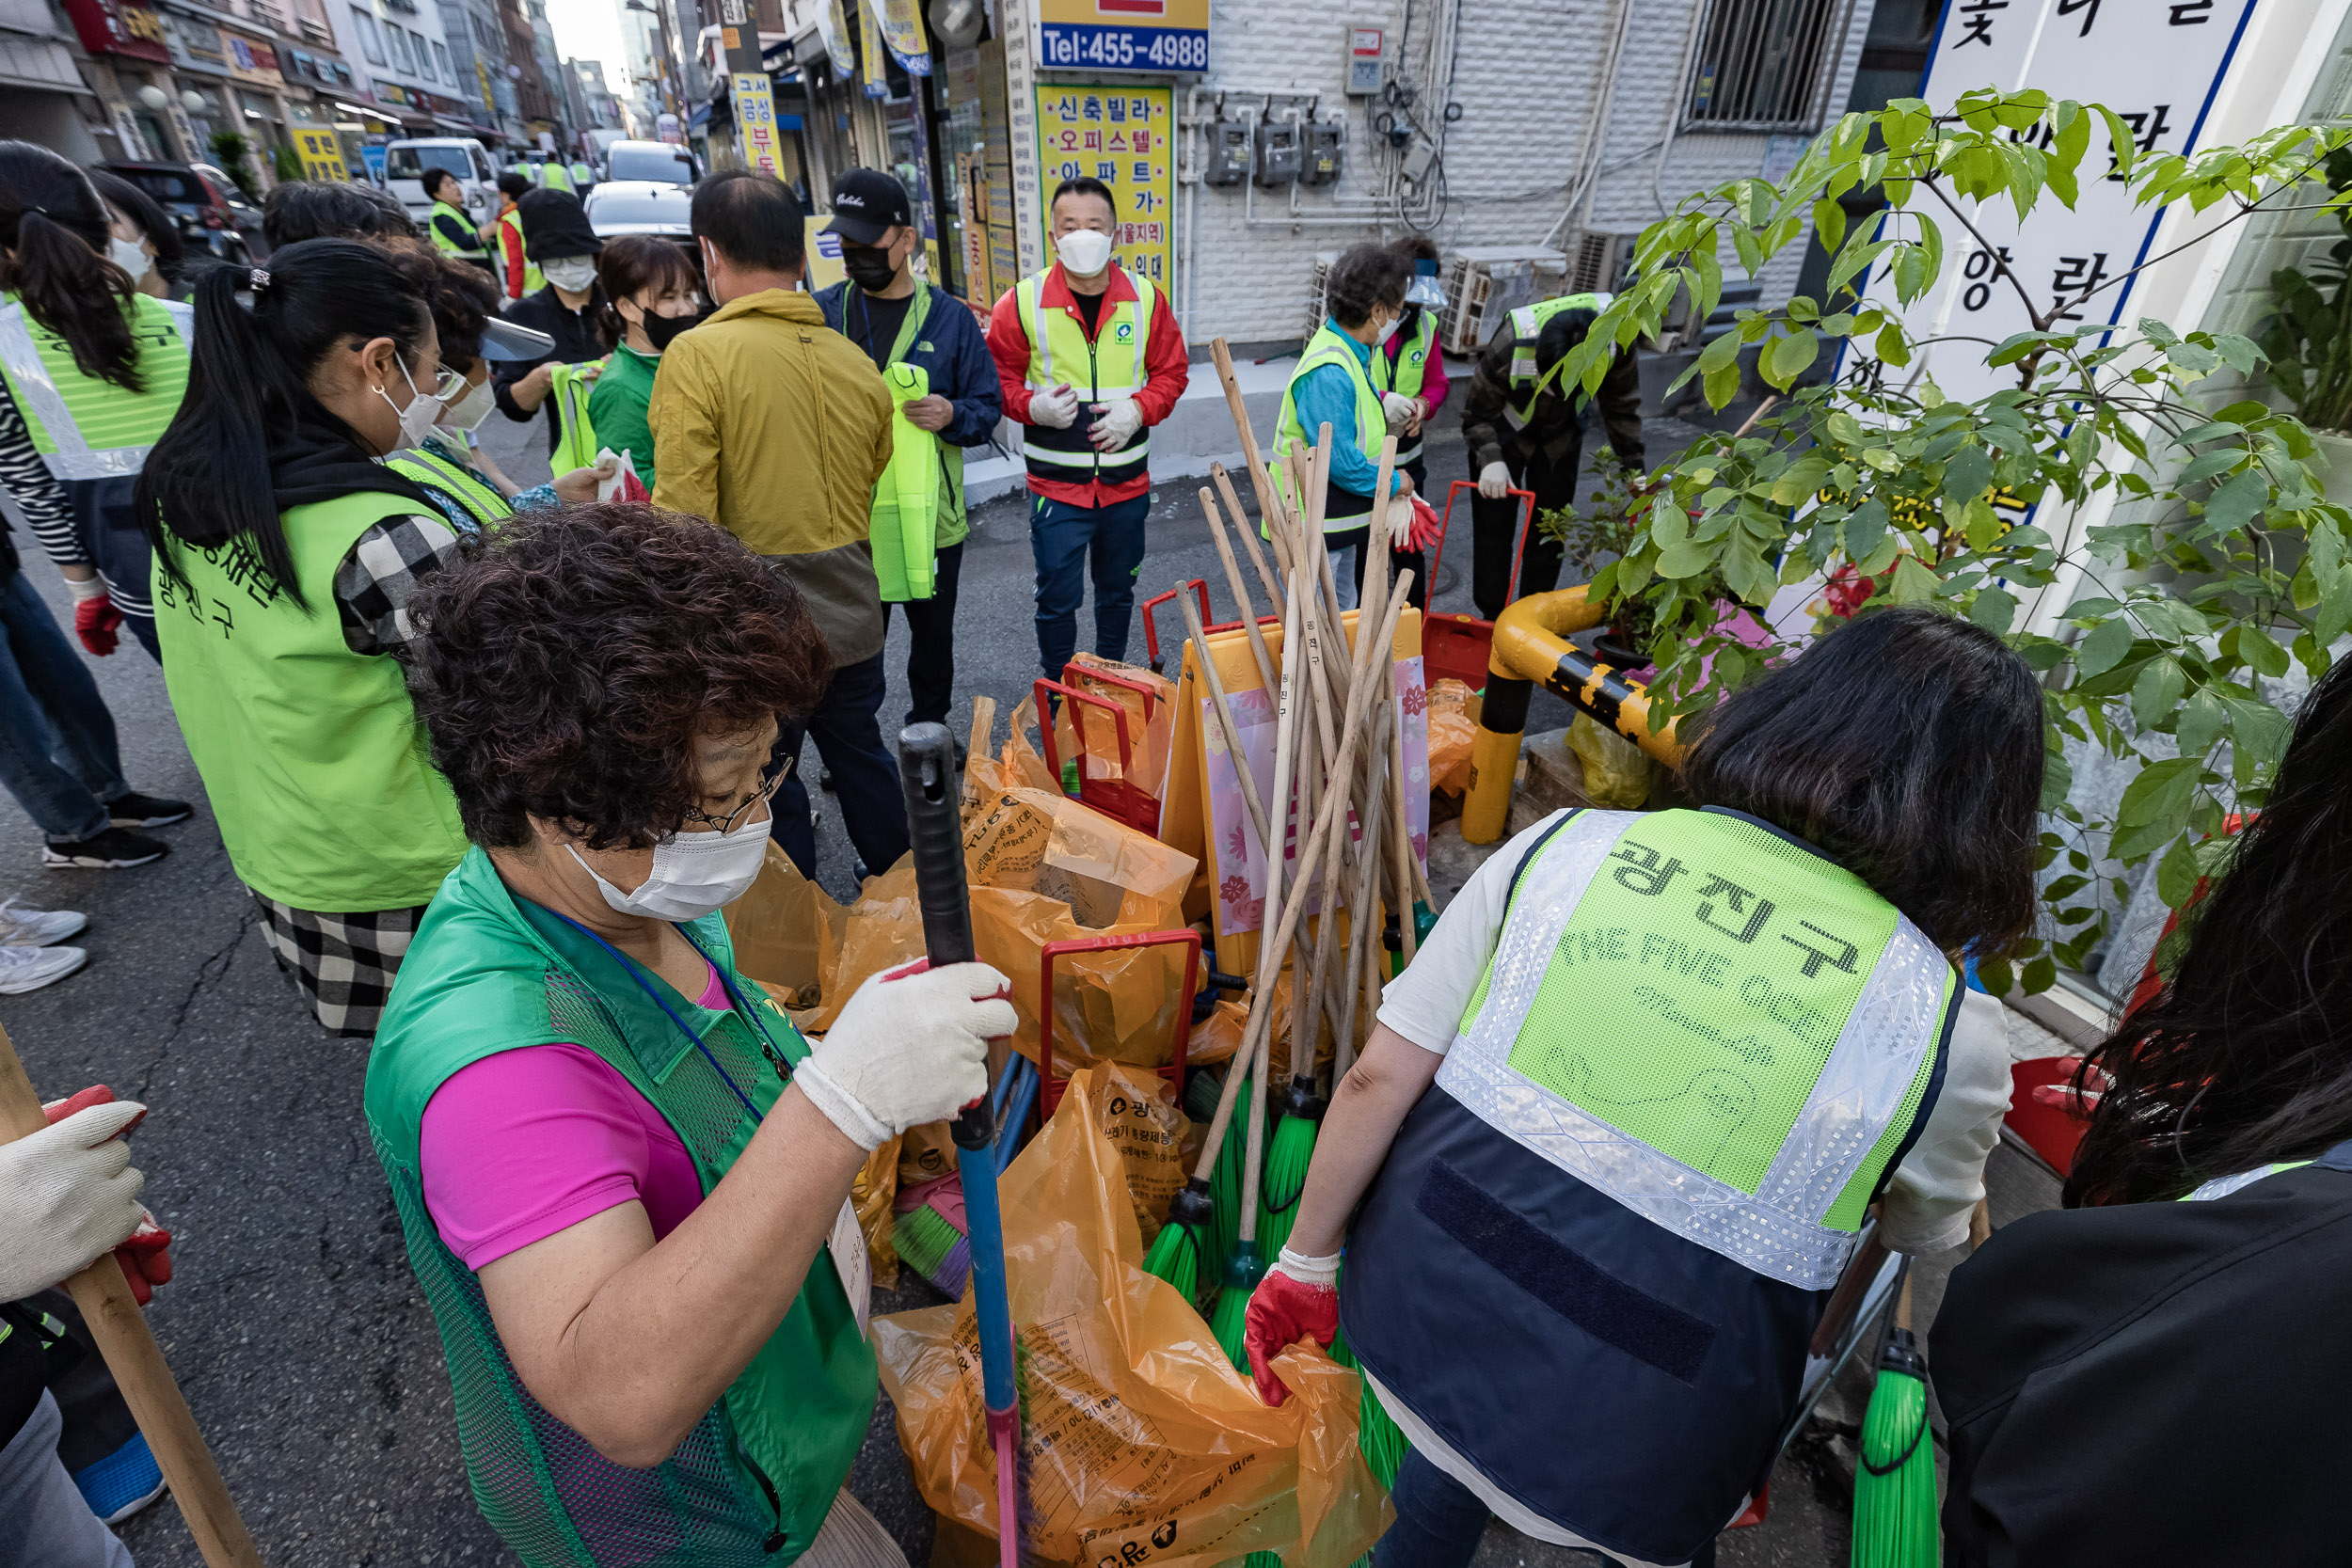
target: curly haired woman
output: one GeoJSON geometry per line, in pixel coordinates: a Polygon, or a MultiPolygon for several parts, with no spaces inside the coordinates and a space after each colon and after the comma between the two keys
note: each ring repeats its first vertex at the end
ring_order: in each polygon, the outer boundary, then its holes
{"type": "Polygon", "coordinates": [[[865,1265],[849,1187],[869,1151],[905,1128],[944,1118],[985,1090],[985,1041],[1014,1027],[1001,975],[977,963],[866,984],[814,1049],[734,968],[721,908],[750,886],[767,849],[777,723],[813,705],[828,668],[821,641],[794,589],[726,532],[699,519],[609,504],[522,515],[413,599],[412,689],[472,845],[427,911],[396,984],[368,1070],[369,1124],[443,1341],[469,1472],[484,1513],[525,1563],[762,1562],[876,1565],[898,1556],[881,1528],[840,1490],[873,1415],[877,1375],[862,1329],[865,1265]]]}

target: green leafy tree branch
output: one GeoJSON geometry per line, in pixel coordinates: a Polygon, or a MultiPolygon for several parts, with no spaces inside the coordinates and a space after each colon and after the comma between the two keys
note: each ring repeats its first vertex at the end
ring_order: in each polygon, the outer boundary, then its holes
{"type": "Polygon", "coordinates": [[[1616,348],[1657,334],[1678,296],[1703,321],[1720,302],[1724,252],[1751,276],[1812,229],[1832,256],[1826,298],[1744,312],[1686,371],[1718,409],[1739,393],[1743,348],[1785,400],[1740,435],[1709,434],[1643,482],[1648,498],[1621,556],[1595,573],[1592,592],[1651,636],[1653,722],[1699,712],[1786,651],[1779,633],[1753,647],[1759,612],[1782,587],[1827,578],[1845,612],[1881,602],[1934,604],[1999,633],[2043,676],[2047,722],[2044,924],[2017,952],[1979,966],[1993,988],[2046,989],[2061,964],[2080,968],[2108,929],[2126,885],[2100,875],[2090,834],[2126,867],[2154,859],[2159,894],[2177,909],[2219,858],[2227,813],[2259,807],[2291,726],[2271,685],[2298,664],[2315,677],[2352,622],[2352,514],[2326,499],[2304,423],[2252,398],[2211,411],[2210,377],[2262,370],[2264,353],[2244,336],[2062,319],[2168,256],[2258,212],[2352,208],[2352,196],[2311,182],[2352,131],[2294,124],[2190,156],[2142,153],[2112,109],[1985,88],[1940,113],[1915,99],[1844,119],[1814,141],[1785,180],[1740,179],[1695,195],[1640,237],[1635,277],[1553,373],[1592,392],[1616,348]],[[2058,302],[2036,302],[1979,225],[1986,204],[2005,201],[2022,220],[2046,199],[2073,208],[2084,181],[2114,177],[2142,209],[2179,203],[2212,219],[2181,245],[2058,302]],[[1905,308],[1928,296],[1945,275],[1947,231],[1995,259],[1988,282],[2013,290],[2029,327],[1998,341],[1957,334],[1912,341],[1902,322],[1863,293],[1874,277],[1905,308]],[[2141,764],[2111,814],[2093,817],[2070,801],[2069,739],[2141,764]],[[2010,372],[2014,382],[1971,402],[1946,396],[1917,360],[1928,348],[2010,372]],[[2050,589],[2066,599],[2054,631],[2020,625],[2021,596],[2050,589]],[[1873,223],[1849,226],[1838,196],[1882,185],[1889,204],[1873,223]],[[1831,343],[1852,348],[1835,382],[1796,385],[1831,343]],[[2092,500],[2113,504],[2097,526],[2070,531],[2063,520],[2092,500]],[[2094,126],[2104,126],[2112,165],[2085,171],[2094,126]]]}

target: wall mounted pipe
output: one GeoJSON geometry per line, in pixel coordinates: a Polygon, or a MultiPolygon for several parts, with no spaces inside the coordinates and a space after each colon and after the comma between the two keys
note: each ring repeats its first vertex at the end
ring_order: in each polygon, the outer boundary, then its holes
{"type": "Polygon", "coordinates": [[[1645,686],[1568,642],[1569,635],[1602,624],[1602,609],[1588,602],[1582,585],[1527,596],[1506,607],[1495,625],[1479,730],[1474,737],[1462,820],[1463,839],[1471,844],[1493,843],[1504,836],[1521,741],[1534,686],[1540,684],[1671,768],[1683,756],[1673,721],[1654,735],[1649,728],[1649,704],[1645,686]]]}

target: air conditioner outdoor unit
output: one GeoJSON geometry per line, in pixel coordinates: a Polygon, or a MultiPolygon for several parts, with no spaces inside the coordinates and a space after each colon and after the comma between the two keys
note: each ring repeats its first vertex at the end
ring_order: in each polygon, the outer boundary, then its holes
{"type": "Polygon", "coordinates": [[[1451,355],[1470,355],[1482,348],[1509,311],[1517,307],[1572,292],[1568,286],[1568,258],[1563,252],[1534,246],[1478,246],[1455,250],[1447,259],[1445,289],[1448,302],[1442,325],[1444,350],[1451,355]]]}
{"type": "Polygon", "coordinates": [[[1631,272],[1639,231],[1578,230],[1569,243],[1568,293],[1616,293],[1622,290],[1631,272]]]}
{"type": "Polygon", "coordinates": [[[1340,255],[1337,250],[1317,251],[1313,257],[1311,288],[1310,313],[1301,336],[1311,340],[1327,317],[1327,293],[1329,275],[1340,255]]]}

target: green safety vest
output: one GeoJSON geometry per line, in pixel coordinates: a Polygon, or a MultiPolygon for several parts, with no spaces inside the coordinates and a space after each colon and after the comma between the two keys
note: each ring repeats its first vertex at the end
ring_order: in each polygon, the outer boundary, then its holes
{"type": "Polygon", "coordinates": [[[1537,1151],[1644,1215],[1773,1278],[1822,1291],[1836,1284],[1892,1158],[1909,1136],[1959,997],[1957,971],[1929,939],[1853,873],[1752,818],[1718,811],[1580,812],[1552,835],[1522,873],[1501,935],[1438,1083],[1482,1118],[1516,1138],[1537,1117],[1558,1130],[1592,1129],[1593,1143],[1575,1149],[1547,1137],[1537,1151]],[[1522,1091],[1535,1095],[1540,1112],[1510,1101],[1522,1091]]]}
{"type": "Polygon", "coordinates": [[[157,626],[167,689],[237,876],[256,893],[303,910],[351,913],[424,905],[467,845],[453,794],[431,760],[396,657],[355,654],[346,642],[334,594],[334,575],[361,533],[380,521],[418,512],[413,499],[372,490],[289,509],[280,519],[307,610],[263,576],[253,551],[237,541],[199,550],[174,540],[167,547],[185,584],[159,564],[153,582],[157,626]]]}
{"type": "Polygon", "coordinates": [[[472,519],[477,530],[485,530],[514,514],[507,499],[474,469],[429,447],[400,450],[385,459],[386,466],[399,471],[437,496],[454,505],[472,519]]]}
{"type": "Polygon", "coordinates": [[[1132,398],[1149,383],[1145,361],[1158,292],[1150,279],[1124,272],[1137,297],[1131,301],[1104,302],[1094,340],[1088,339],[1083,321],[1069,309],[1042,310],[1041,287],[1051,269],[1024,278],[1014,287],[1017,313],[1030,350],[1025,382],[1034,392],[1067,384],[1078,394],[1079,415],[1066,430],[1025,425],[1022,441],[1030,478],[1063,483],[1121,483],[1144,476],[1148,466],[1150,428],[1143,427],[1123,446],[1109,453],[1097,452],[1087,437],[1093,420],[1090,404],[1118,398],[1132,398]]]}
{"type": "Polygon", "coordinates": [[[137,372],[143,387],[138,392],[80,372],[64,339],[33,317],[14,293],[0,293],[0,370],[36,449],[54,478],[63,483],[134,477],[140,471],[148,451],[179,409],[187,381],[193,326],[191,307],[134,293],[130,307],[137,372]]]}
{"type": "Polygon", "coordinates": [[[477,228],[463,210],[443,200],[435,200],[429,214],[427,227],[435,246],[445,254],[463,261],[478,261],[487,260],[487,248],[480,239],[477,228]],[[462,245],[449,238],[439,226],[438,219],[445,215],[455,219],[470,238],[469,243],[462,245]]]}
{"type": "MultiPolygon", "coordinates": [[[[1424,307],[1418,309],[1414,329],[1406,338],[1397,359],[1392,365],[1384,346],[1373,349],[1371,377],[1375,392],[1393,391],[1407,398],[1419,396],[1424,382],[1429,356],[1435,346],[1438,323],[1436,312],[1424,307]]],[[[1423,443],[1422,436],[1409,436],[1410,446],[1400,445],[1394,461],[1400,470],[1422,456],[1423,443]]]]}
{"type": "Polygon", "coordinates": [[[600,371],[602,359],[576,364],[554,364],[549,394],[554,403],[559,424],[558,441],[550,459],[555,475],[595,465],[599,449],[588,409],[589,396],[594,385],[592,371],[600,371]]]}
{"type": "MultiPolygon", "coordinates": [[[[524,295],[534,293],[545,286],[544,276],[536,263],[529,260],[517,210],[509,210],[501,214],[497,221],[503,233],[510,235],[516,251],[526,256],[522,290],[524,295]]],[[[496,263],[499,282],[502,291],[505,283],[506,268],[504,246],[502,243],[496,263]]]]}
{"type": "MultiPolygon", "coordinates": [[[[1283,396],[1268,467],[1276,486],[1295,510],[1300,504],[1292,493],[1286,455],[1295,449],[1304,460],[1313,448],[1316,435],[1302,429],[1295,404],[1295,393],[1302,378],[1320,366],[1338,365],[1346,372],[1354,389],[1359,426],[1352,436],[1359,451],[1375,465],[1388,430],[1380,397],[1358,355],[1360,349],[1328,319],[1309,341],[1283,396]]],[[[1364,525],[1372,514],[1375,499],[1347,492],[1333,483],[1327,490],[1325,531],[1343,531],[1364,525]]],[[[1335,440],[1351,439],[1350,432],[1334,432],[1335,440]]]]}
{"type": "Polygon", "coordinates": [[[929,373],[919,366],[894,360],[883,372],[892,401],[893,451],[888,464],[876,483],[871,505],[869,535],[882,600],[889,603],[930,599],[934,592],[935,540],[940,501],[940,467],[934,457],[937,436],[912,424],[905,416],[906,404],[929,395],[929,373]]]}
{"type": "Polygon", "coordinates": [[[1600,292],[1560,296],[1512,309],[1508,317],[1515,338],[1510,364],[1510,383],[1516,404],[1511,411],[1522,425],[1529,421],[1542,388],[1542,376],[1537,362],[1538,339],[1545,322],[1563,310],[1582,309],[1597,312],[1606,309],[1613,297],[1610,293],[1600,292]]]}
{"type": "Polygon", "coordinates": [[[569,170],[562,165],[552,161],[540,166],[538,180],[543,188],[570,192],[575,188],[569,170]]]}
{"type": "Polygon", "coordinates": [[[651,995],[618,958],[564,921],[508,892],[484,850],[470,847],[421,921],[371,1052],[364,1096],[371,1138],[393,1193],[410,1259],[439,1329],[469,1481],[484,1516],[531,1568],[610,1564],[792,1563],[813,1542],[863,1443],[876,1400],[877,1367],[829,1248],[819,1250],[783,1322],[680,1446],[659,1466],[638,1470],[609,1463],[529,1397],[504,1352],[476,1275],[443,1243],[424,1200],[419,1163],[421,1115],[438,1086],[475,1060],[520,1047],[564,1041],[593,1051],[660,1113],[690,1154],[706,1196],[739,1156],[808,1047],[785,1015],[735,969],[725,923],[717,913],[681,927],[752,1010],[709,1010],[641,970],[651,995]]]}

